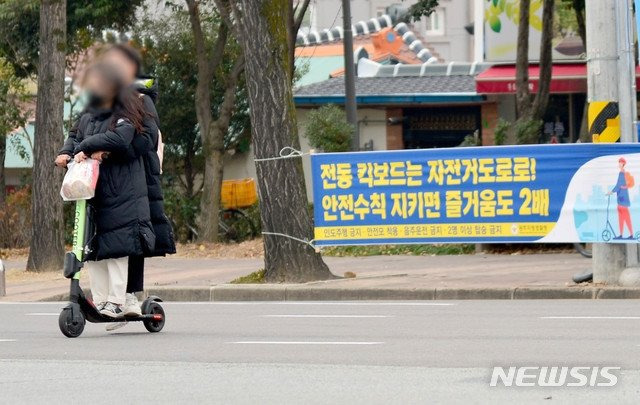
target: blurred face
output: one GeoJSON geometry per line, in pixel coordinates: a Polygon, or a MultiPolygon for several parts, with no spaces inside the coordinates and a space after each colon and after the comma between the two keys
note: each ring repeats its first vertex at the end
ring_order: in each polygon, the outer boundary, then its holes
{"type": "Polygon", "coordinates": [[[620,162],[619,163],[619,168],[621,171],[624,170],[625,164],[626,163],[620,162]]]}
{"type": "Polygon", "coordinates": [[[106,52],[103,56],[103,61],[114,66],[118,68],[126,81],[130,84],[134,82],[136,78],[137,68],[136,64],[131,61],[127,56],[117,49],[113,49],[106,52]]]}
{"type": "Polygon", "coordinates": [[[89,106],[98,108],[110,108],[113,104],[115,96],[115,90],[112,84],[107,81],[98,71],[92,71],[86,77],[84,83],[84,91],[87,93],[89,106]]]}

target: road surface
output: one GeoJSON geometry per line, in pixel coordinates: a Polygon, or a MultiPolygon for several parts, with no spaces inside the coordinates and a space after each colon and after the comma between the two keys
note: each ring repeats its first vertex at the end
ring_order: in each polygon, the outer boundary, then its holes
{"type": "Polygon", "coordinates": [[[62,303],[0,303],[0,403],[81,403],[108,404],[125,401],[131,403],[180,403],[304,404],[511,403],[593,403],[636,404],[640,395],[640,302],[631,300],[585,301],[569,300],[528,301],[326,302],[214,303],[166,303],[167,323],[161,334],[148,334],[141,324],[131,324],[115,332],[107,333],[102,325],[88,324],[83,335],[75,340],[63,337],[57,328],[57,316],[62,303]],[[489,387],[493,366],[573,366],[622,367],[616,387],[489,387]]]}

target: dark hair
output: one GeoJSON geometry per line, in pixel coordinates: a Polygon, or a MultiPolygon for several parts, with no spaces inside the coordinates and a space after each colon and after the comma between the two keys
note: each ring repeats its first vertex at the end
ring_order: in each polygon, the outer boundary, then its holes
{"type": "Polygon", "coordinates": [[[146,114],[143,103],[140,96],[132,87],[127,85],[119,70],[110,64],[99,62],[89,67],[86,72],[85,77],[93,73],[99,74],[111,87],[111,89],[115,95],[113,109],[113,116],[110,129],[114,129],[119,119],[124,119],[129,121],[138,132],[143,131],[143,121],[146,114]]]}
{"type": "Polygon", "coordinates": [[[136,77],[142,77],[142,59],[141,55],[139,51],[133,47],[125,43],[117,43],[108,48],[105,52],[115,51],[119,52],[127,58],[131,63],[135,64],[136,68],[136,77]]]}

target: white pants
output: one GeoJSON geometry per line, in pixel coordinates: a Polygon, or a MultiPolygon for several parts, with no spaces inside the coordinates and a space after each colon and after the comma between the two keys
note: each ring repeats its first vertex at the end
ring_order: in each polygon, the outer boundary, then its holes
{"type": "Polygon", "coordinates": [[[107,259],[99,261],[87,261],[85,265],[90,275],[90,281],[92,294],[94,303],[111,302],[115,304],[122,305],[125,303],[128,271],[128,257],[114,259],[107,259]]]}

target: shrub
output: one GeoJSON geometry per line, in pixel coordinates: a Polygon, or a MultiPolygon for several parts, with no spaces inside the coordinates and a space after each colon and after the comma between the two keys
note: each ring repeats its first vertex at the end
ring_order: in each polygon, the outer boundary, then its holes
{"type": "Polygon", "coordinates": [[[465,137],[463,141],[459,146],[461,147],[480,146],[482,145],[479,135],[478,131],[473,132],[475,133],[465,136],[465,137]]]}
{"type": "Polygon", "coordinates": [[[507,135],[511,127],[511,123],[501,118],[498,121],[494,130],[494,145],[504,145],[507,139],[507,135]]]}
{"type": "Polygon", "coordinates": [[[311,146],[325,152],[344,152],[351,150],[351,141],[354,128],[347,121],[345,112],[339,107],[335,105],[326,105],[309,113],[305,134],[308,139],[311,146]]]}
{"type": "Polygon", "coordinates": [[[514,127],[516,138],[517,144],[535,144],[539,143],[540,131],[542,127],[543,121],[539,119],[525,119],[516,121],[514,127]]]}
{"type": "Polygon", "coordinates": [[[5,206],[0,208],[0,248],[19,248],[29,246],[31,235],[31,191],[30,187],[24,187],[8,195],[5,206]]]}
{"type": "Polygon", "coordinates": [[[196,239],[193,231],[196,224],[196,220],[199,210],[199,197],[195,196],[190,198],[185,196],[182,192],[180,192],[170,185],[164,188],[164,203],[165,213],[172,223],[175,239],[180,242],[188,242],[196,239]]]}

